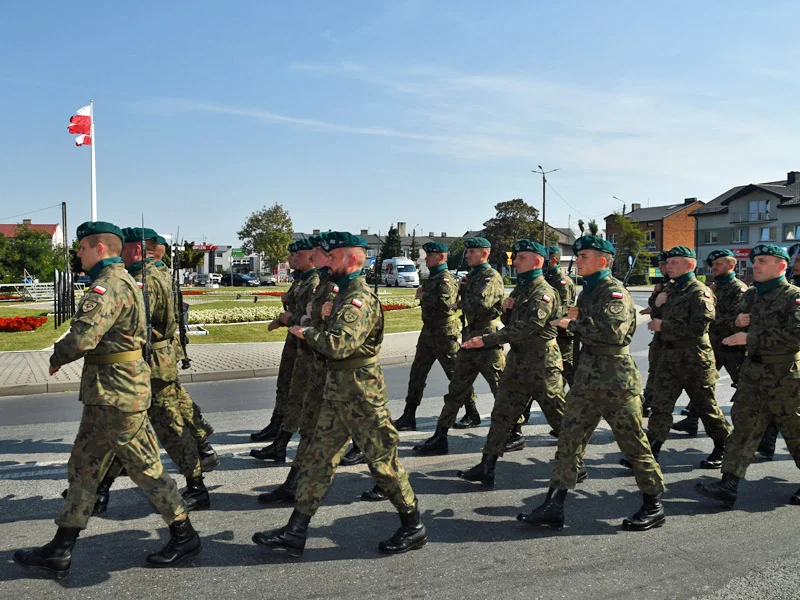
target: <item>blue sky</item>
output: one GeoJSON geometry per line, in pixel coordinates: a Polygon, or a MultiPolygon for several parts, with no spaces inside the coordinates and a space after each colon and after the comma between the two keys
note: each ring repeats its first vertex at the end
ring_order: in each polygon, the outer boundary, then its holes
{"type": "MultiPolygon", "coordinates": [[[[137,224],[143,212],[148,225],[198,241],[237,244],[236,232],[251,212],[278,201],[289,211],[298,232],[321,228],[380,231],[401,220],[423,232],[459,234],[493,217],[495,203],[519,197],[540,207],[542,179],[529,170],[561,168],[549,177],[547,218],[556,227],[604,216],[621,206],[612,196],[655,206],[694,196],[706,201],[736,184],[779,179],[800,167],[798,2],[770,2],[760,9],[751,2],[370,2],[194,2],[163,3],[7,3],[0,39],[0,102],[4,115],[5,148],[0,166],[0,222],[19,222],[17,215],[67,201],[71,231],[89,216],[89,149],[75,147],[65,128],[73,111],[95,100],[99,218],[123,225],[137,224]]],[[[60,221],[60,208],[27,215],[36,222],[60,221]]]]}

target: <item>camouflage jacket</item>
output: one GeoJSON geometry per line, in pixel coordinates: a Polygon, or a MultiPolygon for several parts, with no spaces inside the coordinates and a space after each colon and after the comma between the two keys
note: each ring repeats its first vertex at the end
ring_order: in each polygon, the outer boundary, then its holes
{"type": "Polygon", "coordinates": [[[695,347],[699,352],[698,357],[705,361],[713,361],[713,354],[708,337],[709,324],[714,321],[716,314],[712,292],[694,276],[682,283],[675,282],[669,292],[667,300],[662,307],[661,341],[665,349],[684,350],[695,347]]]}
{"type": "Polygon", "coordinates": [[[596,355],[591,352],[596,347],[600,353],[605,350],[613,352],[615,347],[621,349],[629,346],[636,329],[636,308],[630,293],[617,278],[609,275],[599,280],[592,292],[582,291],[577,300],[579,317],[569,322],[568,328],[572,333],[580,335],[583,346],[575,377],[575,385],[571,387],[584,393],[600,390],[617,392],[626,391],[632,394],[641,394],[641,379],[637,365],[631,354],[596,355]]]}
{"type": "Polygon", "coordinates": [[[498,328],[495,322],[502,313],[502,304],[504,293],[504,284],[501,275],[487,263],[483,263],[471,269],[469,273],[461,282],[461,298],[459,305],[462,309],[467,320],[467,329],[463,336],[465,340],[476,336],[494,332],[498,328]]]}
{"type": "Polygon", "coordinates": [[[424,292],[421,301],[421,311],[424,328],[434,329],[439,328],[448,323],[456,321],[456,310],[450,307],[457,302],[458,287],[454,275],[445,267],[444,269],[430,275],[421,285],[424,292]]]}
{"type": "Polygon", "coordinates": [[[324,330],[309,326],[305,331],[304,338],[311,349],[322,354],[330,361],[339,361],[351,359],[377,357],[383,337],[384,320],[382,307],[378,298],[367,285],[362,273],[350,279],[346,278],[335,283],[340,289],[333,300],[333,307],[324,330]]]}
{"type": "Polygon", "coordinates": [[[757,356],[790,355],[800,352],[800,288],[782,279],[773,290],[758,295],[755,287],[750,287],[743,296],[740,308],[751,315],[750,325],[747,329],[747,349],[748,357],[757,356]]]}
{"type": "MultiPolygon", "coordinates": [[[[143,277],[142,265],[145,264],[148,293],[150,300],[150,321],[152,328],[152,344],[157,344],[164,340],[173,340],[177,329],[171,283],[158,269],[154,264],[149,258],[145,263],[139,262],[131,266],[130,273],[141,288],[143,277]]],[[[177,360],[173,343],[160,348],[154,348],[150,365],[152,373],[152,378],[170,382],[178,380],[177,367],[177,360]]]]}
{"type": "MultiPolygon", "coordinates": [[[[560,298],[560,313],[558,318],[566,317],[568,309],[575,305],[577,290],[575,284],[571,278],[562,274],[561,269],[559,267],[547,269],[544,274],[545,280],[557,292],[560,298]]],[[[557,334],[563,336],[572,337],[572,333],[558,327],[557,334]]]]}
{"type": "Polygon", "coordinates": [[[317,286],[312,292],[310,319],[309,325],[319,330],[324,330],[326,319],[322,317],[322,308],[325,303],[329,301],[333,301],[339,291],[339,287],[330,279],[330,271],[326,269],[325,273],[321,272],[317,286]]]}
{"type": "MultiPolygon", "coordinates": [[[[142,349],[145,343],[146,329],[142,295],[133,279],[129,275],[120,261],[104,267],[94,281],[87,288],[65,337],[56,343],[50,361],[51,367],[59,367],[89,355],[104,355],[142,349]]],[[[103,405],[112,406],[124,412],[140,412],[148,409],[150,404],[150,369],[142,357],[133,361],[104,365],[83,364],[79,400],[87,405],[103,405]]]]}
{"type": "Polygon", "coordinates": [[[716,298],[716,313],[714,321],[710,324],[709,333],[712,344],[716,346],[721,346],[722,339],[736,333],[735,319],[739,313],[739,308],[743,295],[747,290],[747,285],[734,277],[728,281],[714,282],[711,288],[716,298]]]}
{"type": "Polygon", "coordinates": [[[651,319],[656,318],[661,318],[663,310],[663,305],[660,307],[656,305],[656,300],[659,294],[664,291],[668,293],[672,290],[673,284],[671,280],[660,282],[654,285],[654,288],[648,300],[648,305],[651,309],[651,319]]]}
{"type": "Polygon", "coordinates": [[[319,272],[315,269],[311,269],[302,273],[297,273],[294,277],[298,284],[290,294],[290,301],[288,305],[289,312],[293,314],[287,326],[300,325],[302,317],[306,314],[308,303],[312,301],[315,289],[319,286],[319,272]]]}
{"type": "Polygon", "coordinates": [[[539,276],[530,281],[519,282],[509,296],[515,300],[513,307],[503,312],[502,319],[505,327],[495,332],[483,336],[484,343],[488,346],[502,345],[509,342],[512,351],[529,355],[538,362],[542,362],[542,352],[547,342],[556,338],[556,328],[550,325],[550,321],[560,318],[562,311],[558,293],[548,284],[543,276],[539,276]]]}

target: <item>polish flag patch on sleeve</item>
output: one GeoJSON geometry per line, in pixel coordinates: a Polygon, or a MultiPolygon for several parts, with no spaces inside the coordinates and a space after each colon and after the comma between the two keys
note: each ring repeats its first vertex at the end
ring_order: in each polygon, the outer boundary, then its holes
{"type": "Polygon", "coordinates": [[[351,304],[357,307],[357,308],[361,308],[363,306],[363,302],[361,300],[357,299],[352,299],[351,304]]]}
{"type": "Polygon", "coordinates": [[[337,293],[339,292],[339,288],[338,285],[335,285],[332,291],[333,293],[337,293]]]}
{"type": "Polygon", "coordinates": [[[491,281],[491,277],[487,277],[484,279],[485,283],[487,283],[491,281]]]}
{"type": "Polygon", "coordinates": [[[800,305],[800,297],[799,297],[795,299],[795,301],[796,305],[800,305]]]}
{"type": "Polygon", "coordinates": [[[94,287],[92,291],[93,291],[101,295],[104,295],[107,289],[101,286],[98,285],[94,287]]]}
{"type": "Polygon", "coordinates": [[[566,285],[566,281],[562,279],[561,281],[560,279],[560,285],[564,286],[566,285]]]}
{"type": "Polygon", "coordinates": [[[742,287],[741,289],[740,287],[740,293],[746,293],[747,289],[747,288],[742,287]]]}
{"type": "Polygon", "coordinates": [[[443,282],[448,283],[451,281],[447,278],[443,278],[443,282]]]}
{"type": "Polygon", "coordinates": [[[551,302],[551,298],[548,295],[544,294],[543,293],[542,300],[543,302],[549,303],[551,302]]]}
{"type": "Polygon", "coordinates": [[[138,287],[141,289],[143,289],[143,283],[141,282],[136,282],[138,287]]]}
{"type": "Polygon", "coordinates": [[[613,293],[612,291],[612,298],[617,299],[623,299],[624,295],[623,293],[618,291],[614,291],[613,293]]]}
{"type": "Polygon", "coordinates": [[[711,295],[708,291],[704,291],[703,293],[704,297],[709,298],[711,297],[711,295]]]}

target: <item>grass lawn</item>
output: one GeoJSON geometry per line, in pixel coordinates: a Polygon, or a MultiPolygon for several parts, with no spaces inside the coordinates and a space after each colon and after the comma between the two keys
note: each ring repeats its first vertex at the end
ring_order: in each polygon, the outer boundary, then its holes
{"type": "MultiPolygon", "coordinates": [[[[52,346],[55,341],[69,329],[69,320],[56,330],[54,327],[52,317],[48,317],[48,322],[35,331],[27,332],[0,332],[0,351],[39,350],[52,346]]],[[[7,318],[18,316],[47,316],[47,310],[16,308],[12,306],[2,305],[0,309],[0,317],[7,318]]]]}

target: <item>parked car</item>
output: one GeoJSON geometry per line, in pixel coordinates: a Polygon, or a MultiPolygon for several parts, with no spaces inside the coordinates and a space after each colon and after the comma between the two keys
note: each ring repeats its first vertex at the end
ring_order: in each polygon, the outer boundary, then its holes
{"type": "Polygon", "coordinates": [[[273,286],[277,285],[277,279],[273,275],[269,274],[260,274],[260,284],[263,286],[273,286]]]}
{"type": "Polygon", "coordinates": [[[222,279],[222,274],[216,273],[212,273],[208,275],[210,283],[221,283],[222,279]]]}
{"type": "Polygon", "coordinates": [[[259,287],[259,282],[248,276],[243,274],[233,274],[233,276],[227,274],[222,277],[220,284],[225,286],[229,286],[231,285],[236,286],[259,287]]]}
{"type": "Polygon", "coordinates": [[[200,286],[204,286],[209,283],[209,275],[207,274],[198,274],[195,279],[195,285],[200,286]]]}
{"type": "Polygon", "coordinates": [[[385,286],[390,286],[419,287],[419,276],[413,261],[404,257],[395,257],[393,258],[384,260],[382,264],[382,280],[385,286]]]}
{"type": "Polygon", "coordinates": [[[90,284],[92,280],[91,279],[88,275],[84,274],[77,274],[74,281],[76,283],[86,285],[90,284]]]}

